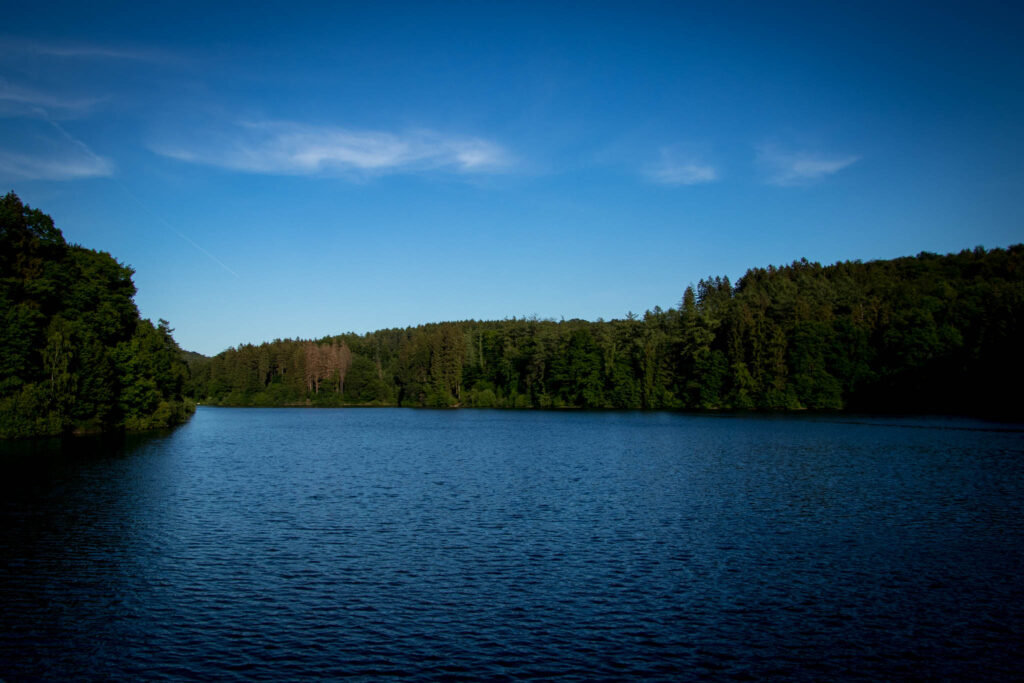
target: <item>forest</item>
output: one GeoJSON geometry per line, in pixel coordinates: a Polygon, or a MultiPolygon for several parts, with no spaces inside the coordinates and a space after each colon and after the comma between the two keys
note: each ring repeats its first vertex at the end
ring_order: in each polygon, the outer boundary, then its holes
{"type": "Polygon", "coordinates": [[[186,420],[196,405],[184,394],[189,378],[188,366],[166,320],[155,325],[140,317],[134,301],[133,271],[108,254],[68,243],[48,215],[25,205],[13,192],[0,199],[0,418],[0,438],[54,436],[72,432],[136,431],[172,426],[186,420]]]}
{"type": "Polygon", "coordinates": [[[708,277],[684,289],[677,307],[607,321],[512,319],[434,323],[400,329],[238,345],[211,358],[180,349],[167,322],[142,320],[134,303],[133,271],[108,254],[67,243],[51,218],[10,193],[0,200],[0,438],[97,431],[140,430],[171,426],[187,420],[197,402],[229,406],[375,406],[796,411],[931,412],[1024,417],[1024,245],[864,262],[849,261],[827,266],[801,259],[785,266],[750,269],[734,284],[725,276],[708,277]]]}
{"type": "Polygon", "coordinates": [[[187,392],[203,403],[228,406],[347,405],[380,406],[794,411],[931,412],[1021,417],[1024,411],[1020,388],[1024,381],[1024,244],[1002,249],[976,248],[949,255],[930,254],[871,262],[848,261],[826,266],[800,259],[787,266],[749,269],[734,285],[727,277],[708,277],[684,289],[677,307],[606,321],[517,319],[449,322],[308,340],[289,339],[231,348],[211,358],[190,353],[187,392]]]}

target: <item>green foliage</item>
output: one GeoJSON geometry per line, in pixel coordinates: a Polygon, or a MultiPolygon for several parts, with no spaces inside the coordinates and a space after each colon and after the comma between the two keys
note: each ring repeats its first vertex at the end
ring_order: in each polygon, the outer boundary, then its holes
{"type": "Polygon", "coordinates": [[[733,287],[727,278],[712,276],[685,290],[678,309],[648,311],[645,315],[600,322],[519,319],[455,322],[324,338],[316,341],[288,340],[232,348],[211,359],[192,357],[189,390],[198,400],[225,405],[399,405],[435,407],[681,409],[706,410],[881,410],[1020,414],[1024,412],[1017,386],[1024,380],[1024,246],[970,250],[947,256],[928,254],[888,261],[838,263],[827,267],[801,259],[788,266],[749,270],[733,287]],[[344,391],[315,391],[307,364],[330,349],[343,349],[352,354],[346,376],[323,380],[344,391]]]}
{"type": "Polygon", "coordinates": [[[165,320],[157,327],[139,317],[133,298],[132,270],[105,253],[67,244],[49,217],[25,205],[11,192],[0,200],[0,303],[4,308],[0,337],[0,438],[54,435],[72,431],[136,430],[170,426],[185,421],[195,405],[183,395],[189,372],[165,320]]]}

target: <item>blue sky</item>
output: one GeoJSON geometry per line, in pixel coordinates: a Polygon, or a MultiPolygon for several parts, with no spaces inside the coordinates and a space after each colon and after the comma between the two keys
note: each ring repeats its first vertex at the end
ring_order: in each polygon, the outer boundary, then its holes
{"type": "Polygon", "coordinates": [[[70,241],[109,252],[134,269],[141,315],[169,319],[181,346],[211,355],[236,344],[453,320],[519,317],[607,319],[678,304],[685,286],[711,274],[737,278],[748,268],[806,258],[826,263],[1015,244],[1024,240],[1024,46],[1024,11],[1013,3],[372,3],[292,3],[4,3],[0,42],[0,188],[49,213],[70,241]]]}

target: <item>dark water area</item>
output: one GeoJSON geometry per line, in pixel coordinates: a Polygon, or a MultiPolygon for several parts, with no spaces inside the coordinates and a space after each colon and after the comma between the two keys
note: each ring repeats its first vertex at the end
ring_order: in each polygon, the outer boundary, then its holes
{"type": "Polygon", "coordinates": [[[131,678],[275,680],[307,677],[429,680],[551,678],[570,679],[1011,680],[1024,668],[1024,425],[951,418],[694,416],[666,413],[629,413],[201,408],[190,423],[170,433],[111,443],[82,438],[68,443],[3,444],[0,454],[0,680],[131,678]]]}

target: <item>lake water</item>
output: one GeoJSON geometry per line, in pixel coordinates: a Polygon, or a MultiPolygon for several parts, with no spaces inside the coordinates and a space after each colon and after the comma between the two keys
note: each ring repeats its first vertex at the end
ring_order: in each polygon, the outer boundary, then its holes
{"type": "Polygon", "coordinates": [[[418,679],[805,679],[1014,679],[1024,666],[1024,425],[941,418],[694,416],[681,414],[370,409],[201,409],[190,423],[166,435],[130,439],[118,447],[76,439],[73,453],[50,444],[5,444],[0,505],[0,679],[272,679],[356,677],[418,679]]]}

